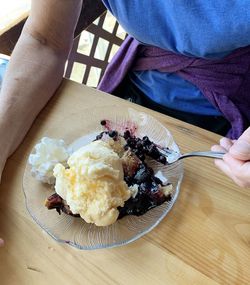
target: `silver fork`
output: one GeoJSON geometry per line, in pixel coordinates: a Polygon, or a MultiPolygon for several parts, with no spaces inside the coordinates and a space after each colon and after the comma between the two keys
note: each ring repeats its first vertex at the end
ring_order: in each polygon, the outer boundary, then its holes
{"type": "Polygon", "coordinates": [[[181,154],[167,148],[163,148],[163,149],[158,147],[158,151],[163,155],[166,157],[168,164],[169,165],[174,163],[182,159],[190,157],[202,157],[213,158],[222,159],[225,154],[225,152],[204,151],[198,151],[181,154]]]}

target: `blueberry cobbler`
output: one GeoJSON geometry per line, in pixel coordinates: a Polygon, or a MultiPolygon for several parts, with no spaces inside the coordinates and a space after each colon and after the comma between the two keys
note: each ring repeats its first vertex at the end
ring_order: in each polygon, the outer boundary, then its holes
{"type": "Polygon", "coordinates": [[[164,165],[167,165],[167,160],[159,151],[157,145],[146,136],[142,138],[136,137],[131,129],[127,128],[122,132],[111,129],[108,121],[104,120],[100,122],[104,129],[99,135],[97,135],[94,141],[78,150],[70,155],[66,163],[57,163],[54,168],[53,172],[55,179],[55,189],[56,193],[47,198],[45,204],[48,209],[56,209],[59,214],[64,213],[70,215],[83,218],[87,223],[93,223],[98,226],[106,226],[127,215],[134,215],[139,216],[171,199],[172,186],[162,174],[157,173],[147,164],[150,158],[164,165]]]}

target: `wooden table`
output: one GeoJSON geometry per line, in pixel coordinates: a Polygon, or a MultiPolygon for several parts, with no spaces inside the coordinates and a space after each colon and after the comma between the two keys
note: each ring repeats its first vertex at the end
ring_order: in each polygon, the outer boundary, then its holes
{"type": "MultiPolygon", "coordinates": [[[[92,251],[81,251],[66,245],[59,244],[41,230],[30,217],[26,210],[22,190],[22,179],[27,157],[34,144],[46,133],[46,129],[61,121],[68,115],[79,112],[84,112],[84,109],[104,106],[112,106],[116,108],[131,107],[130,103],[72,82],[64,80],[56,95],[38,117],[27,137],[17,151],[8,161],[0,188],[0,236],[4,238],[6,242],[5,248],[0,249],[0,284],[5,285],[16,284],[20,285],[37,284],[172,284],[250,284],[250,194],[249,190],[240,189],[214,167],[212,160],[199,158],[184,161],[185,175],[179,198],[169,215],[151,232],[137,241],[126,246],[111,249],[92,251]]],[[[219,136],[158,113],[133,105],[136,109],[145,111],[153,115],[169,129],[183,152],[194,150],[208,150],[212,144],[218,142],[219,136]]],[[[64,128],[70,123],[65,122],[62,127],[62,137],[64,128]]],[[[71,122],[71,127],[80,122],[71,122]]]]}

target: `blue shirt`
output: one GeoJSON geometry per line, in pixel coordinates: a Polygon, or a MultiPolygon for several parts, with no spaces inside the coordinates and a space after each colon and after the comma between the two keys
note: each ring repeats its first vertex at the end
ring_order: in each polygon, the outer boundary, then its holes
{"type": "MultiPolygon", "coordinates": [[[[218,1],[210,0],[156,0],[152,1],[146,0],[103,0],[103,2],[127,32],[138,40],[144,44],[155,46],[185,55],[206,58],[221,58],[238,48],[250,45],[250,0],[222,0],[218,1]]],[[[130,78],[138,88],[144,92],[148,97],[157,102],[170,108],[198,114],[211,115],[218,115],[220,114],[207,100],[200,91],[193,85],[185,80],[174,74],[163,73],[156,71],[150,71],[134,72],[130,74],[130,78]]]]}

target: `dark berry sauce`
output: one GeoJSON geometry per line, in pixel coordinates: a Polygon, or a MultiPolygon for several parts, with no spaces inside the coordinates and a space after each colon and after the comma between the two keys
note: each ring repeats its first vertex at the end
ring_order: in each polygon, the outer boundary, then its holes
{"type": "Polygon", "coordinates": [[[109,130],[100,134],[96,139],[101,139],[104,133],[109,135],[112,138],[118,139],[119,136],[121,136],[125,139],[126,143],[124,150],[129,150],[136,156],[138,160],[138,164],[136,166],[136,171],[125,171],[124,167],[124,179],[128,186],[138,185],[138,192],[136,196],[131,198],[125,202],[124,206],[118,208],[119,212],[119,219],[127,215],[134,215],[138,216],[142,215],[151,209],[162,204],[166,201],[171,200],[171,195],[165,196],[161,190],[162,182],[159,178],[154,176],[154,170],[146,164],[145,161],[146,156],[150,157],[155,160],[163,164],[167,164],[167,161],[165,157],[161,155],[155,143],[154,143],[146,136],[141,139],[132,135],[129,130],[125,130],[122,136],[117,131],[109,130]]]}

